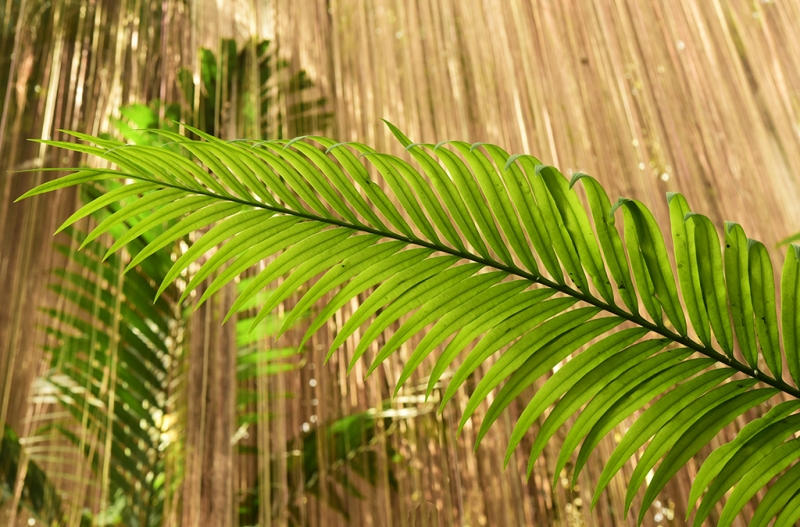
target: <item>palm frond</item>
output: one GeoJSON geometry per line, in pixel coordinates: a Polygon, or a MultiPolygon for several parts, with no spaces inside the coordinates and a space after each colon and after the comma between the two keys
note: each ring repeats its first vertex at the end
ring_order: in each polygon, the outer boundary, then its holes
{"type": "MultiPolygon", "coordinates": [[[[509,155],[498,146],[450,141],[437,144],[414,144],[391,124],[391,131],[419,165],[357,143],[338,143],[325,137],[303,137],[287,141],[221,141],[187,126],[204,141],[191,141],[169,131],[157,132],[182,147],[182,152],[126,144],[70,133],[84,143],[46,141],[50,145],[97,156],[118,167],[114,170],[83,169],[26,193],[26,197],[95,179],[118,178],[138,186],[121,208],[90,233],[92,239],[138,216],[148,228],[173,218],[175,228],[143,248],[129,247],[135,258],[194,230],[207,229],[170,267],[156,297],[179,276],[188,282],[184,296],[216,272],[200,303],[261,259],[271,259],[236,300],[232,313],[281,277],[290,285],[272,289],[257,322],[302,284],[316,280],[280,327],[284,332],[310,305],[335,292],[311,324],[306,339],[357,294],[368,294],[335,338],[328,356],[364,326],[352,360],[365,356],[372,342],[394,324],[401,323],[372,360],[370,372],[416,334],[424,336],[403,370],[400,385],[442,344],[432,369],[428,393],[461,356],[442,398],[444,405],[472,373],[484,369],[463,413],[461,428],[493,391],[499,388],[481,425],[480,436],[526,388],[546,378],[517,422],[508,449],[507,461],[525,434],[543,416],[532,450],[528,472],[548,441],[569,418],[578,416],[565,441],[554,472],[557,476],[579,448],[575,478],[600,439],[623,420],[644,409],[613,453],[598,484],[594,501],[625,462],[646,445],[629,484],[626,510],[656,464],[641,501],[639,521],[670,478],[728,423],[779,394],[800,398],[800,352],[797,347],[798,248],[788,251],[781,279],[783,309],[778,317],[770,256],[762,243],[747,239],[739,225],[726,223],[722,251],[716,229],[706,217],[691,212],[683,196],[669,195],[675,270],[656,219],[643,203],[625,198],[612,204],[598,181],[582,173],[570,179],[528,155],[509,155]],[[202,255],[220,246],[195,272],[188,270],[202,255]],[[584,206],[575,186],[584,187],[589,207],[584,206]],[[782,380],[787,368],[793,384],[782,380]],[[623,236],[615,225],[621,215],[623,236]]],[[[690,510],[701,500],[693,523],[698,526],[724,494],[735,485],[718,525],[728,525],[749,499],[772,479],[779,478],[755,514],[763,524],[782,511],[780,522],[800,516],[800,478],[793,464],[800,456],[800,442],[791,438],[800,428],[794,399],[748,425],[737,439],[708,458],[693,490],[690,510]]],[[[92,212],[91,202],[71,217],[71,222],[92,212]]]]}
{"type": "MultiPolygon", "coordinates": [[[[168,367],[181,343],[176,341],[176,324],[182,316],[175,303],[177,296],[173,290],[153,303],[156,287],[152,278],[163,277],[171,262],[168,251],[162,251],[119,279],[123,267],[121,254],[113,254],[103,260],[109,246],[97,241],[86,243],[82,252],[73,248],[85,234],[70,227],[67,231],[73,240],[73,246],[61,245],[56,247],[70,262],[70,266],[54,270],[56,280],[49,287],[61,301],[58,308],[45,308],[50,321],[44,329],[53,342],[46,349],[50,358],[50,369],[37,383],[37,392],[54,397],[69,416],[53,424],[62,437],[71,443],[85,459],[91,472],[102,478],[104,458],[110,457],[109,492],[115,504],[107,513],[121,514],[126,518],[143,518],[156,523],[162,512],[165,489],[159,476],[165,472],[165,441],[170,432],[167,425],[172,387],[168,367]],[[113,389],[107,373],[113,369],[116,373],[113,389]],[[110,431],[110,452],[103,447],[110,431]]],[[[153,239],[136,237],[131,243],[141,248],[153,239]]],[[[107,217],[114,213],[104,208],[101,212],[107,217]]]]}
{"type": "MultiPolygon", "coordinates": [[[[22,483],[21,504],[36,518],[47,524],[54,524],[62,520],[63,510],[62,503],[57,490],[48,476],[36,462],[28,459],[24,479],[22,483]]],[[[22,455],[23,449],[18,436],[10,427],[6,426],[0,447],[0,506],[5,506],[8,500],[13,497],[22,455]]]]}

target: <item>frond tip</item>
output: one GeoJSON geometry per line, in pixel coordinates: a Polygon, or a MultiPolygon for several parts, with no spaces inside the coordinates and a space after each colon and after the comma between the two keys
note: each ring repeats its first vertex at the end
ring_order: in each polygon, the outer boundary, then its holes
{"type": "Polygon", "coordinates": [[[205,140],[195,142],[170,131],[158,131],[173,149],[133,146],[73,133],[86,144],[50,141],[50,145],[101,157],[118,170],[82,169],[26,193],[24,197],[113,176],[128,183],[84,206],[65,222],[71,225],[107,203],[118,202],[119,210],[96,227],[88,241],[138,218],[135,229],[118,237],[112,251],[168,220],[177,221],[134,255],[130,267],[195,230],[203,232],[174,262],[158,292],[181,276],[185,277],[184,298],[205,279],[213,279],[200,302],[261,260],[270,260],[239,295],[228,316],[283,276],[282,284],[270,290],[256,323],[306,283],[310,286],[284,319],[282,333],[311,306],[332,292],[310,325],[305,340],[357,294],[366,296],[335,338],[328,357],[366,324],[352,356],[357,361],[384,331],[397,327],[372,360],[369,373],[416,335],[420,336],[401,374],[397,389],[437,350],[428,382],[428,396],[455,369],[441,396],[444,405],[475,371],[483,373],[463,412],[462,427],[493,390],[499,388],[481,424],[478,442],[504,409],[538,383],[514,429],[505,462],[509,462],[524,435],[546,414],[533,443],[528,472],[548,441],[572,416],[577,416],[564,441],[556,475],[578,449],[574,478],[604,436],[625,419],[635,420],[607,462],[592,503],[635,452],[645,447],[631,478],[626,504],[628,508],[649,471],[658,465],[642,497],[639,521],[670,478],[724,427],[749,410],[780,394],[791,399],[746,426],[735,440],[709,455],[691,491],[690,511],[702,496],[694,521],[698,526],[731,488],[719,525],[728,525],[757,490],[778,477],[755,513],[754,523],[789,525],[800,517],[800,443],[791,438],[799,430],[800,332],[800,246],[791,246],[781,274],[781,310],[778,314],[771,259],[763,243],[747,239],[739,224],[726,223],[722,250],[717,230],[708,218],[691,212],[683,195],[668,195],[675,270],[670,264],[667,245],[654,216],[642,202],[622,198],[613,207],[603,187],[592,176],[577,173],[571,180],[529,155],[510,155],[493,144],[452,141],[413,143],[390,123],[386,123],[416,164],[355,142],[340,143],[317,135],[286,141],[221,141],[186,126],[205,140]],[[579,182],[585,191],[588,208],[575,191],[579,182]],[[782,380],[785,364],[793,383],[782,380]],[[623,235],[615,223],[621,214],[623,235]]]}

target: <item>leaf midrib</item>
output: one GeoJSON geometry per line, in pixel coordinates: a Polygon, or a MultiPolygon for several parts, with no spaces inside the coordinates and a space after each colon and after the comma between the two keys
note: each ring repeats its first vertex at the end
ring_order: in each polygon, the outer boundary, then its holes
{"type": "Polygon", "coordinates": [[[515,266],[509,266],[493,260],[484,258],[465,252],[417,238],[412,238],[389,231],[384,231],[364,225],[356,225],[333,218],[327,218],[308,213],[269,205],[255,201],[250,201],[232,196],[225,196],[141,176],[119,172],[120,176],[142,181],[148,181],[163,186],[182,190],[190,194],[198,194],[315,221],[350,229],[355,231],[369,233],[423,247],[451,255],[496,269],[565,294],[629,321],[712,359],[793,397],[800,400],[800,390],[778,379],[773,378],[719,352],[663,327],[657,325],[637,315],[625,311],[615,305],[608,304],[594,297],[572,288],[552,281],[544,277],[531,274],[515,266]]]}

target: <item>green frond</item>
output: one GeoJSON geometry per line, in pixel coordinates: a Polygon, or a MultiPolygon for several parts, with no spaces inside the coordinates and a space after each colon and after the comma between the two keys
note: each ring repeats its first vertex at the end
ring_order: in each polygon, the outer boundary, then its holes
{"type": "MultiPolygon", "coordinates": [[[[20,505],[26,508],[32,516],[46,524],[56,524],[62,519],[64,511],[61,499],[57,490],[45,471],[34,461],[29,460],[23,482],[23,488],[20,505]]],[[[16,480],[24,447],[20,444],[19,436],[6,424],[0,447],[0,474],[2,483],[0,483],[0,505],[6,506],[7,501],[13,494],[14,490],[13,486],[16,480]]]]}
{"type": "MultiPolygon", "coordinates": [[[[459,430],[496,391],[478,431],[478,443],[512,402],[527,394],[526,405],[512,432],[505,461],[510,462],[525,433],[536,430],[527,472],[555,434],[573,417],[556,464],[556,475],[575,458],[575,479],[602,439],[625,419],[634,421],[605,464],[592,503],[626,463],[644,447],[628,486],[626,511],[645,482],[638,521],[671,478],[730,422],[779,394],[791,399],[746,426],[736,439],[708,456],[692,488],[689,507],[698,526],[729,491],[720,524],[727,525],[758,490],[775,481],[752,520],[759,525],[788,523],[800,515],[800,448],[792,436],[799,430],[800,330],[800,247],[791,247],[781,274],[780,314],[770,256],[762,243],[748,239],[739,224],[725,223],[722,250],[718,230],[706,216],[692,212],[681,194],[668,195],[674,267],[661,229],[644,203],[622,197],[613,205],[597,180],[580,172],[568,178],[530,155],[510,154],[493,144],[456,142],[412,143],[399,129],[386,123],[407,153],[404,158],[382,153],[362,144],[312,136],[285,141],[221,141],[188,126],[202,141],[192,141],[167,130],[158,133],[175,148],[119,144],[81,135],[82,143],[50,142],[46,144],[97,156],[117,166],[119,171],[82,169],[30,191],[23,197],[117,176],[121,183],[67,219],[65,226],[112,204],[117,207],[86,239],[93,258],[103,258],[126,246],[133,258],[126,272],[198,229],[203,233],[163,270],[161,285],[140,289],[141,297],[156,298],[181,277],[180,301],[213,275],[200,303],[260,261],[268,263],[244,285],[228,316],[247,308],[251,313],[239,325],[241,342],[253,342],[241,333],[265,324],[281,335],[324,297],[328,298],[311,319],[303,343],[346,304],[358,305],[335,336],[327,358],[354,337],[351,367],[387,332],[368,367],[368,375],[418,335],[399,378],[397,391],[421,368],[428,373],[427,396],[442,386],[441,405],[447,404],[470,377],[479,375],[460,419],[459,430]],[[305,292],[282,321],[272,319],[271,312],[297,290],[305,292]],[[91,250],[92,239],[110,232],[116,241],[106,255],[91,250]],[[794,385],[782,380],[787,368],[794,385]],[[584,188],[587,207],[576,189],[584,188]]],[[[248,356],[240,374],[270,358],[284,365],[291,352],[273,350],[248,356]]],[[[80,307],[84,304],[77,281],[67,296],[80,307]]],[[[136,338],[157,338],[142,329],[136,338]]]]}
{"type": "MultiPolygon", "coordinates": [[[[65,230],[73,240],[72,246],[61,245],[56,248],[69,260],[69,266],[54,271],[56,279],[49,288],[60,297],[59,309],[45,308],[51,322],[43,329],[52,339],[46,349],[50,359],[50,369],[37,384],[56,397],[69,418],[57,420],[53,428],[81,454],[92,471],[98,476],[103,473],[103,455],[111,456],[113,469],[108,473],[110,496],[126,496],[126,514],[160,515],[164,489],[156,487],[152,478],[145,481],[144,474],[162,474],[164,459],[159,449],[162,430],[161,417],[170,411],[164,406],[169,394],[167,365],[173,352],[168,345],[175,316],[173,292],[153,303],[156,287],[150,278],[164,275],[170,264],[169,252],[162,251],[148,261],[146,267],[136,267],[120,281],[121,254],[108,254],[108,246],[98,241],[87,242],[83,251],[74,250],[84,233],[70,227],[65,230]],[[107,372],[113,369],[116,373],[114,392],[107,391],[107,372]],[[90,448],[92,444],[103,445],[110,432],[110,451],[100,448],[90,448]],[[112,392],[114,405],[111,409],[112,392]]],[[[118,239],[131,232],[137,223],[132,222],[114,232],[118,239]]],[[[128,247],[142,249],[147,241],[135,235],[128,243],[128,247]]],[[[116,203],[98,210],[112,217],[116,203]]],[[[103,195],[92,190],[89,194],[99,199],[103,195]]],[[[163,230],[159,223],[156,233],[163,230]]]]}

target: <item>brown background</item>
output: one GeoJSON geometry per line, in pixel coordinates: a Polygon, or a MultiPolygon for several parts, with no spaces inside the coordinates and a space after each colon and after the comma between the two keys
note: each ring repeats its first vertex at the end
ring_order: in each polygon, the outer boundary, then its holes
{"type": "MultiPolygon", "coordinates": [[[[93,133],[108,130],[108,117],[122,104],[156,98],[178,100],[173,80],[178,65],[195,66],[197,46],[215,47],[220,37],[234,37],[243,43],[253,32],[276,40],[293,67],[306,69],[333,113],[333,124],[323,132],[340,140],[360,140],[384,151],[401,152],[379,118],[391,120],[416,142],[455,139],[495,142],[510,151],[531,153],[566,172],[581,170],[595,176],[610,192],[643,200],[666,228],[666,191],[683,192],[693,209],[706,214],[718,225],[729,219],[741,223],[750,237],[761,239],[769,247],[800,228],[800,38],[798,1],[692,0],[373,0],[293,0],[216,2],[212,0],[54,0],[49,8],[38,0],[4,0],[0,10],[0,81],[8,86],[0,121],[0,382],[3,394],[1,419],[25,435],[34,416],[49,410],[29,402],[29,386],[42,365],[36,308],[49,300],[42,287],[57,261],[51,250],[52,231],[76,204],[74,194],[65,192],[12,205],[18,195],[53,173],[9,174],[7,170],[75,163],[25,139],[58,137],[58,127],[93,133]]],[[[402,421],[389,438],[404,456],[397,494],[383,486],[363,489],[367,499],[347,502],[352,525],[411,526],[418,509],[439,509],[439,525],[629,525],[620,515],[625,481],[616,477],[596,512],[587,511],[592,486],[615,442],[605,439],[583,475],[579,491],[549,488],[558,445],[550,447],[528,482],[523,477],[527,460],[521,448],[509,469],[501,470],[502,456],[518,407],[499,421],[475,455],[471,449],[475,430],[468,427],[458,439],[453,433],[466,397],[462,392],[440,418],[431,413],[402,421]]],[[[346,378],[347,348],[326,367],[321,366],[329,337],[324,330],[315,338],[306,368],[268,381],[299,396],[268,403],[277,417],[252,436],[279,456],[287,438],[296,436],[313,411],[321,423],[354,410],[380,406],[393,387],[402,361],[390,362],[382,373],[363,382],[363,369],[346,378]]],[[[255,472],[252,460],[235,457],[226,445],[233,432],[229,395],[215,388],[207,393],[208,403],[185,413],[186,442],[205,433],[208,452],[187,456],[187,474],[207,474],[183,489],[183,525],[232,525],[235,509],[231,500],[209,502],[245,486],[255,472]]],[[[682,525],[686,495],[697,465],[692,463],[661,493],[661,506],[674,509],[675,520],[662,525],[682,525]]],[[[346,525],[346,520],[310,499],[301,505],[309,525],[346,525]]],[[[232,376],[225,331],[214,329],[219,367],[205,374],[232,376]]],[[[219,387],[219,381],[187,366],[192,381],[219,387]]],[[[213,308],[194,323],[216,324],[213,308]]],[[[645,521],[656,526],[658,511],[655,506],[645,521]]],[[[771,248],[774,261],[782,252],[771,248]]],[[[236,135],[235,122],[226,133],[236,135]]]]}

